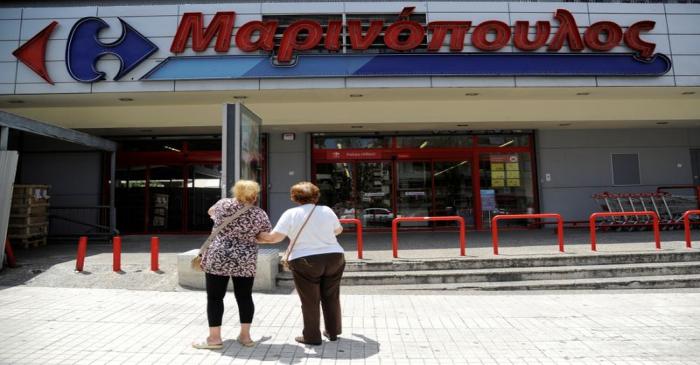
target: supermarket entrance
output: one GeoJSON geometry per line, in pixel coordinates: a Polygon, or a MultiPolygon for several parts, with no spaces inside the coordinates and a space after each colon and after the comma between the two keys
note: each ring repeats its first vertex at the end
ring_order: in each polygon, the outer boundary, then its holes
{"type": "MultiPolygon", "coordinates": [[[[488,228],[494,214],[511,214],[537,211],[532,161],[533,147],[532,134],[502,135],[449,135],[378,136],[342,136],[314,135],[312,178],[322,191],[322,204],[332,207],[340,218],[359,218],[368,229],[389,229],[394,217],[431,216],[461,216],[470,227],[478,229],[488,228]]],[[[417,222],[402,224],[404,228],[435,228],[453,224],[449,222],[417,222]]],[[[527,222],[510,221],[515,225],[523,225],[527,222]]]]}

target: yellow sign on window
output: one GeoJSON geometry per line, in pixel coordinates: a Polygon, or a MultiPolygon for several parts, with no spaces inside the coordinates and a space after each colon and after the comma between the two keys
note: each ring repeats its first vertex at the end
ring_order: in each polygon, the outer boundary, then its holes
{"type": "Polygon", "coordinates": [[[492,171],[491,174],[491,178],[494,179],[503,179],[507,176],[505,176],[505,171],[492,171]]]}
{"type": "Polygon", "coordinates": [[[507,163],[505,164],[506,170],[513,171],[519,170],[519,163],[515,162],[516,163],[507,163]]]}
{"type": "Polygon", "coordinates": [[[507,185],[510,187],[519,187],[520,185],[520,179],[507,179],[507,185]]]}
{"type": "Polygon", "coordinates": [[[492,179],[491,182],[491,187],[504,187],[505,185],[505,180],[503,179],[492,179]]]}
{"type": "Polygon", "coordinates": [[[503,171],[505,167],[503,163],[497,163],[491,162],[491,170],[494,171],[503,171]]]}
{"type": "Polygon", "coordinates": [[[510,171],[506,171],[506,177],[509,179],[519,179],[520,177],[520,171],[512,171],[508,170],[510,171]]]}

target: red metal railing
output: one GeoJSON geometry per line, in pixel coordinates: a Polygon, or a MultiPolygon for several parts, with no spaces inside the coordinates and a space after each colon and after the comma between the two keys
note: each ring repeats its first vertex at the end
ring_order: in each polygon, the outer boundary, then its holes
{"type": "Polygon", "coordinates": [[[643,211],[639,212],[599,212],[591,214],[589,220],[589,225],[592,251],[597,251],[596,242],[596,219],[600,217],[611,217],[638,216],[651,216],[653,220],[654,237],[656,245],[656,249],[661,249],[660,239],[659,218],[656,212],[650,211],[643,211]]]}
{"type": "Polygon", "coordinates": [[[683,218],[685,234],[686,246],[688,248],[692,248],[691,242],[690,221],[690,215],[700,215],[700,210],[689,210],[684,213],[682,217],[683,218]]]}
{"type": "Polygon", "coordinates": [[[557,220],[557,230],[559,250],[560,252],[564,252],[563,227],[563,219],[561,215],[556,213],[543,213],[539,214],[524,214],[502,215],[497,215],[493,217],[491,223],[492,239],[494,255],[498,255],[498,226],[497,222],[500,220],[511,219],[533,219],[552,218],[557,220]]]}
{"type": "Polygon", "coordinates": [[[361,222],[359,219],[351,218],[345,219],[340,219],[340,222],[344,224],[356,224],[357,246],[357,259],[363,259],[363,227],[361,222]]]}
{"type": "Polygon", "coordinates": [[[690,189],[694,190],[698,206],[698,209],[700,209],[700,185],[675,185],[673,186],[660,186],[656,188],[657,193],[662,193],[664,189],[665,190],[673,190],[671,189],[682,190],[690,189]]]}
{"type": "Polygon", "coordinates": [[[392,219],[392,243],[393,257],[398,259],[398,223],[403,222],[414,222],[437,221],[454,221],[458,222],[460,230],[460,256],[466,256],[466,232],[464,220],[461,216],[441,216],[439,217],[400,217],[392,219]]]}

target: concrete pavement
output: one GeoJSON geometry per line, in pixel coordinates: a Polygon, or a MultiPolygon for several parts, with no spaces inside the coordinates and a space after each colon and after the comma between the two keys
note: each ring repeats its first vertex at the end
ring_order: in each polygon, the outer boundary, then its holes
{"type": "Polygon", "coordinates": [[[166,292],[111,289],[59,288],[18,286],[0,290],[0,364],[248,364],[271,363],[296,364],[697,364],[700,357],[700,290],[600,292],[573,292],[473,294],[449,295],[342,295],[344,333],[338,342],[325,342],[321,347],[306,347],[295,343],[292,338],[300,333],[301,319],[298,298],[293,294],[255,294],[256,311],[252,336],[260,343],[253,349],[242,348],[235,341],[237,312],[232,294],[227,296],[224,323],[225,348],[220,351],[195,350],[190,347],[191,341],[203,338],[206,332],[205,295],[201,292],[166,292]]]}

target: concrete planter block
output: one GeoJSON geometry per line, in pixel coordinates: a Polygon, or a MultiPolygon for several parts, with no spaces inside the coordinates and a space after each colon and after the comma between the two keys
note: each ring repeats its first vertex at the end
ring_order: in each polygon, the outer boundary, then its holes
{"type": "MultiPolygon", "coordinates": [[[[279,253],[278,249],[264,248],[266,249],[260,249],[258,253],[256,275],[253,288],[254,291],[273,291],[276,287],[276,277],[278,273],[279,257],[279,253]]],[[[204,273],[193,270],[190,266],[191,261],[198,253],[199,249],[194,249],[177,255],[177,259],[178,281],[179,285],[186,288],[195,289],[205,289],[205,278],[204,273]]],[[[229,282],[229,290],[233,290],[232,282],[229,282]]]]}

